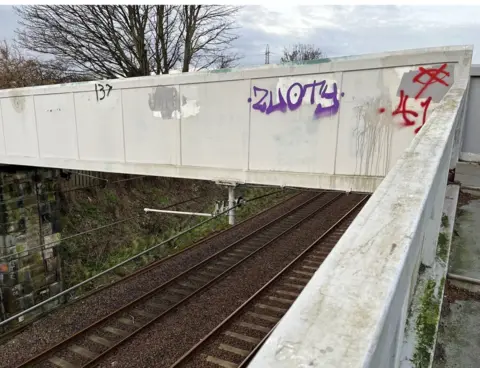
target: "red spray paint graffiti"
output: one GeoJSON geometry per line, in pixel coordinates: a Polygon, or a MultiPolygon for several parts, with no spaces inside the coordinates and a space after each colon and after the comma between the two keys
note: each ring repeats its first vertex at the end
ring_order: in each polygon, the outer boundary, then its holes
{"type": "MultiPolygon", "coordinates": [[[[450,76],[450,72],[446,71],[447,64],[446,63],[438,68],[427,68],[420,67],[418,72],[412,80],[413,83],[423,84],[423,86],[413,99],[418,100],[431,84],[438,83],[448,87],[448,83],[443,79],[450,76]],[[426,75],[426,81],[421,79],[426,75]]],[[[402,125],[406,127],[416,125],[416,118],[420,115],[415,111],[407,108],[407,104],[409,97],[404,90],[400,90],[400,100],[398,105],[392,113],[392,116],[401,115],[403,120],[402,125]]],[[[429,106],[432,100],[432,96],[427,96],[425,100],[420,102],[420,106],[423,110],[421,125],[415,129],[414,133],[417,134],[425,123],[429,106]]],[[[386,112],[385,108],[382,107],[377,110],[380,114],[386,112]]]]}
{"type": "Polygon", "coordinates": [[[447,82],[444,81],[443,78],[450,76],[450,72],[444,71],[448,64],[444,63],[440,68],[434,68],[426,69],[422,67],[419,68],[419,72],[413,79],[413,83],[423,84],[422,88],[416,96],[415,99],[418,99],[423,93],[431,84],[438,83],[448,86],[447,82]],[[424,82],[421,81],[421,78],[425,75],[427,75],[431,78],[424,82]],[[444,74],[442,78],[438,78],[440,74],[444,74]]]}
{"type": "Polygon", "coordinates": [[[408,101],[409,96],[405,94],[403,90],[401,90],[400,93],[400,101],[398,107],[392,112],[392,116],[396,115],[401,114],[404,122],[403,125],[406,126],[410,126],[415,125],[415,121],[409,119],[408,115],[412,115],[414,118],[418,117],[418,113],[416,111],[407,109],[406,105],[408,101]]]}

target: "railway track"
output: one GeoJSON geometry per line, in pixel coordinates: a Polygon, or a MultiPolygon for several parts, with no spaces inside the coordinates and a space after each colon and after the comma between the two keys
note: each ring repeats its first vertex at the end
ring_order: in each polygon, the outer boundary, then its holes
{"type": "Polygon", "coordinates": [[[369,195],[365,195],[356,203],[334,224],[259,290],[174,363],[170,368],[197,368],[201,367],[240,368],[245,367],[273,330],[328,255],[365,203],[369,195]]]}
{"type": "MultiPolygon", "coordinates": [[[[97,288],[74,300],[60,306],[52,313],[42,313],[29,323],[14,329],[0,336],[0,367],[11,368],[37,355],[44,350],[59,343],[65,339],[127,303],[135,299],[151,289],[177,275],[180,271],[193,265],[226,246],[236,239],[260,227],[272,219],[294,207],[312,196],[312,192],[288,192],[280,194],[280,202],[266,208],[254,215],[226,229],[214,233],[182,249],[151,263],[120,279],[97,288]],[[85,319],[83,310],[91,310],[85,319]],[[111,300],[106,295],[112,296],[111,300]]],[[[247,199],[248,203],[263,196],[247,199]]]]}
{"type": "Polygon", "coordinates": [[[52,347],[44,351],[18,366],[22,367],[33,366],[70,368],[75,367],[90,367],[97,363],[105,356],[125,342],[197,294],[219,281],[231,271],[258,252],[273,243],[277,239],[296,228],[303,222],[323,211],[345,195],[332,192],[320,192],[289,211],[279,216],[258,229],[235,241],[224,248],[164,283],[52,347]]]}
{"type": "MultiPolygon", "coordinates": [[[[126,281],[145,274],[158,267],[162,264],[186,253],[205,244],[214,239],[228,232],[233,232],[237,230],[246,223],[253,221],[267,212],[272,211],[292,200],[299,197],[307,192],[300,192],[292,194],[287,194],[283,200],[274,205],[263,210],[256,214],[237,223],[233,226],[223,230],[215,231],[208,236],[180,250],[145,265],[113,282],[105,284],[74,299],[58,307],[57,310],[62,309],[72,304],[88,298],[118,284],[126,282],[126,281]]],[[[19,327],[12,329],[0,334],[0,344],[13,338],[18,334],[28,328],[29,324],[26,324],[19,327]]],[[[29,323],[31,323],[36,321],[49,314],[48,312],[40,314],[29,323]]],[[[185,202],[180,202],[170,206],[165,207],[164,209],[168,209],[174,206],[177,206],[185,202]]],[[[0,333],[2,330],[0,326],[0,333]]]]}

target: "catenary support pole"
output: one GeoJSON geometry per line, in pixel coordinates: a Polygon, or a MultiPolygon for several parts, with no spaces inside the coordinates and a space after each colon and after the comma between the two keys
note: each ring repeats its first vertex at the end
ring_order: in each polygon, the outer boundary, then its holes
{"type": "Polygon", "coordinates": [[[230,208],[229,213],[228,211],[229,225],[234,225],[235,223],[235,208],[233,208],[235,204],[235,186],[228,186],[228,205],[230,208]]]}

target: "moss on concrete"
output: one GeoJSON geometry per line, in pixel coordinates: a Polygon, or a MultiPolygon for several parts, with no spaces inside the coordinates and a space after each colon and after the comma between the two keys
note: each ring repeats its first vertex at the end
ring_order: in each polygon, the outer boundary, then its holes
{"type": "Polygon", "coordinates": [[[441,300],[443,289],[444,291],[445,283],[445,277],[442,277],[441,282],[440,280],[440,285],[437,292],[437,296],[438,300],[441,300]]]}
{"type": "Polygon", "coordinates": [[[54,232],[51,221],[55,220],[56,214],[53,210],[56,204],[56,188],[55,183],[58,178],[58,171],[51,169],[36,169],[24,167],[10,167],[6,166],[0,172],[0,235],[1,239],[0,254],[12,256],[8,260],[8,272],[3,272],[0,281],[0,293],[7,296],[8,301],[0,300],[0,318],[5,318],[15,314],[53,294],[49,288],[53,282],[58,284],[60,272],[56,269],[55,255],[51,251],[47,257],[46,252],[42,252],[36,247],[44,240],[45,236],[54,232]]]}
{"type": "Polygon", "coordinates": [[[480,223],[479,208],[480,210],[480,201],[475,199],[466,204],[457,210],[457,216],[454,225],[454,231],[452,237],[452,249],[450,259],[450,266],[451,272],[462,274],[468,274],[472,277],[476,278],[480,278],[480,264],[478,261],[480,258],[480,242],[477,234],[480,223]]]}
{"type": "Polygon", "coordinates": [[[438,237],[436,254],[438,258],[445,262],[447,261],[448,251],[448,245],[449,239],[448,235],[443,232],[440,232],[438,237]]]}
{"type": "Polygon", "coordinates": [[[331,59],[329,58],[323,58],[321,59],[308,60],[294,61],[283,64],[287,66],[306,65],[312,65],[326,63],[331,62],[331,59]]]}
{"type": "Polygon", "coordinates": [[[421,300],[420,310],[416,322],[416,330],[417,342],[413,359],[414,368],[429,368],[431,357],[433,352],[436,329],[439,317],[439,299],[435,293],[435,288],[436,284],[434,280],[428,280],[421,300]]]}
{"type": "Polygon", "coordinates": [[[20,256],[26,256],[27,254],[27,252],[25,252],[26,248],[26,247],[25,243],[23,243],[17,242],[15,246],[15,250],[19,255],[20,256]]]}
{"type": "Polygon", "coordinates": [[[441,221],[442,225],[444,228],[448,228],[449,226],[449,220],[447,215],[443,213],[441,221]]]}
{"type": "Polygon", "coordinates": [[[211,71],[211,73],[226,73],[234,71],[234,69],[230,68],[224,68],[220,69],[216,69],[211,71]]]}

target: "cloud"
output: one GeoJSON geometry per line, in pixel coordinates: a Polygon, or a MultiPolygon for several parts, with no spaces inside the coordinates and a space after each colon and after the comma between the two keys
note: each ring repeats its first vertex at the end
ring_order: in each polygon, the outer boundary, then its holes
{"type": "MultiPolygon", "coordinates": [[[[270,62],[274,63],[279,61],[283,48],[298,42],[315,44],[331,57],[373,53],[415,48],[470,44],[474,45],[474,64],[480,62],[480,6],[305,6],[270,5],[266,6],[246,6],[241,10],[238,19],[240,37],[234,44],[235,49],[246,57],[240,61],[242,65],[254,65],[265,64],[265,46],[269,45],[271,53],[270,62]]],[[[14,36],[14,31],[18,26],[18,19],[11,6],[0,6],[0,39],[11,40],[14,36]]]]}
{"type": "MultiPolygon", "coordinates": [[[[248,65],[264,63],[262,57],[267,43],[272,51],[270,62],[278,62],[284,47],[298,42],[315,44],[331,57],[391,51],[416,48],[471,44],[480,49],[480,6],[319,6],[274,7],[270,6],[247,6],[240,13],[239,20],[241,37],[234,46],[246,56],[241,63],[248,65]]],[[[480,55],[474,48],[474,63],[480,63],[480,55]]]]}
{"type": "Polygon", "coordinates": [[[0,40],[4,40],[11,41],[14,37],[14,32],[17,27],[18,18],[14,12],[12,6],[8,6],[0,5],[0,40]]]}

